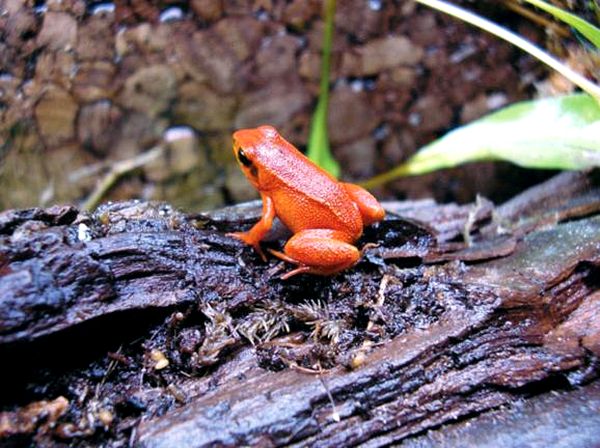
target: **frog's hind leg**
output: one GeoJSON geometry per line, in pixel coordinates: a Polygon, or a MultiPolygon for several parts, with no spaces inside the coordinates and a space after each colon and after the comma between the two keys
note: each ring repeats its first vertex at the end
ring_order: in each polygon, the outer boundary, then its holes
{"type": "Polygon", "coordinates": [[[269,251],[277,257],[290,263],[296,264],[297,268],[285,274],[280,278],[285,279],[298,274],[307,273],[318,275],[331,275],[353,266],[360,259],[360,252],[354,245],[350,244],[351,238],[346,233],[328,229],[307,229],[297,233],[285,244],[284,253],[272,250],[269,251]]]}
{"type": "Polygon", "coordinates": [[[385,216],[385,211],[375,197],[365,189],[357,185],[346,183],[341,183],[343,187],[350,196],[359,209],[359,211],[363,220],[363,224],[366,226],[382,220],[385,216]]]}

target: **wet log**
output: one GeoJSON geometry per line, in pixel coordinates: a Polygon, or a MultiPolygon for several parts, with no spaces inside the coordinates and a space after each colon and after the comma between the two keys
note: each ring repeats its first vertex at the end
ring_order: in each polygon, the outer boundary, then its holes
{"type": "MultiPolygon", "coordinates": [[[[387,446],[440,424],[513,402],[527,384],[564,379],[577,385],[586,375],[595,376],[597,369],[589,359],[600,356],[600,296],[598,284],[583,286],[596,276],[600,253],[600,220],[593,219],[565,224],[527,239],[517,252],[508,258],[483,264],[461,273],[445,271],[438,274],[450,277],[448,285],[460,285],[461,292],[452,295],[456,303],[446,308],[435,322],[423,329],[415,328],[362,356],[355,371],[340,366],[321,374],[312,375],[292,369],[280,373],[248,368],[242,378],[231,379],[213,392],[199,397],[183,408],[144,423],[140,426],[140,443],[146,447],[236,445],[353,446],[387,446]],[[553,262],[543,266],[547,256],[553,262]]],[[[588,434],[596,443],[600,441],[600,431],[590,423],[588,434]]],[[[593,412],[582,419],[597,420],[593,412]]]]}
{"type": "MultiPolygon", "coordinates": [[[[483,199],[466,206],[436,204],[432,201],[388,203],[389,218],[378,226],[367,230],[361,243],[378,242],[355,268],[332,278],[305,276],[283,281],[278,277],[290,267],[277,261],[262,262],[251,250],[224,234],[252,224],[260,210],[256,203],[207,214],[188,216],[163,205],[139,202],[107,204],[90,215],[71,207],[9,211],[0,214],[0,359],[11,359],[10,379],[0,389],[0,440],[17,443],[123,446],[124,442],[146,447],[189,446],[380,446],[403,443],[413,447],[464,439],[496,447],[512,434],[514,447],[533,439],[532,446],[546,446],[567,430],[573,447],[600,443],[596,411],[600,349],[600,191],[595,173],[565,173],[497,208],[483,199]],[[536,423],[547,429],[525,434],[536,423]],[[542,411],[553,415],[552,423],[542,416],[542,411]]],[[[282,240],[279,228],[266,244],[277,246],[282,240]]]]}

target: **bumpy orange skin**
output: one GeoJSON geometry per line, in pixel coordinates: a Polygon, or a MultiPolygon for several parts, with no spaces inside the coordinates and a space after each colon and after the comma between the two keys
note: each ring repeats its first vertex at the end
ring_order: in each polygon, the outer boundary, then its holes
{"type": "Polygon", "coordinates": [[[362,235],[363,227],[383,219],[385,215],[383,208],[371,194],[357,185],[339,182],[325,171],[317,166],[287,141],[272,126],[262,126],[257,128],[240,130],[233,134],[233,150],[241,169],[255,188],[260,192],[263,203],[262,219],[247,232],[229,234],[251,245],[264,258],[259,244],[271,227],[273,219],[276,215],[294,234],[286,244],[283,253],[271,250],[271,254],[298,266],[281,277],[286,278],[302,273],[321,275],[331,275],[353,266],[360,259],[360,253],[353,243],[362,235]]]}

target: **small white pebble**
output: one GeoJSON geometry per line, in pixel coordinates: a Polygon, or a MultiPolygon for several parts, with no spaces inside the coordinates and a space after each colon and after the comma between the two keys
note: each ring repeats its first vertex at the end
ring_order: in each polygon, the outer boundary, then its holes
{"type": "Polygon", "coordinates": [[[409,114],[408,121],[411,126],[415,127],[420,125],[422,120],[421,115],[418,113],[412,112],[414,113],[409,114]]]}
{"type": "Polygon", "coordinates": [[[487,107],[490,109],[496,109],[503,106],[507,104],[508,100],[505,94],[501,93],[496,93],[489,95],[487,98],[487,107]]]}
{"type": "Polygon", "coordinates": [[[165,141],[170,142],[175,141],[181,139],[193,138],[195,136],[195,132],[192,128],[185,126],[176,126],[168,129],[164,132],[163,137],[165,141]]]}
{"type": "Polygon", "coordinates": [[[161,370],[165,368],[169,365],[169,361],[161,351],[156,349],[153,349],[150,354],[151,359],[156,362],[155,363],[154,368],[156,370],[161,370]]]}
{"type": "Polygon", "coordinates": [[[370,9],[374,11],[378,11],[381,10],[382,6],[382,1],[380,0],[369,0],[368,3],[370,9]]]}
{"type": "Polygon", "coordinates": [[[364,83],[362,80],[358,79],[357,80],[353,80],[350,85],[353,92],[360,92],[364,90],[364,83]]]}
{"type": "Polygon", "coordinates": [[[85,224],[81,222],[78,226],[78,240],[81,241],[88,242],[86,241],[91,241],[92,238],[89,227],[85,224]]]}
{"type": "Polygon", "coordinates": [[[181,8],[175,7],[171,7],[166,9],[160,14],[159,19],[160,22],[166,22],[170,21],[181,20],[182,19],[184,14],[181,8]]]}
{"type": "Polygon", "coordinates": [[[168,359],[164,358],[156,362],[156,363],[154,367],[155,370],[161,370],[165,368],[169,365],[169,363],[168,359]]]}
{"type": "Polygon", "coordinates": [[[115,10],[115,4],[113,3],[107,2],[105,3],[101,3],[97,4],[91,8],[91,12],[90,10],[91,15],[95,15],[105,13],[113,13],[115,10]]]}

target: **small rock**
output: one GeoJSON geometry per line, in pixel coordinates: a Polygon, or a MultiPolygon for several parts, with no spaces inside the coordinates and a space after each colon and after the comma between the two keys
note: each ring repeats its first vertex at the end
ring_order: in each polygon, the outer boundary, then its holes
{"type": "Polygon", "coordinates": [[[91,149],[94,153],[104,155],[110,150],[110,144],[114,130],[117,126],[122,115],[121,111],[108,100],[105,100],[83,106],[79,114],[77,122],[77,133],[79,141],[83,146],[91,149]]]}
{"type": "Polygon", "coordinates": [[[144,173],[149,180],[155,182],[163,182],[175,175],[185,174],[201,167],[200,169],[206,169],[206,158],[204,153],[200,150],[197,136],[192,128],[180,126],[167,129],[163,135],[163,140],[166,145],[166,151],[163,157],[157,158],[144,166],[144,173]]]}
{"type": "Polygon", "coordinates": [[[191,39],[187,37],[177,40],[174,46],[180,60],[185,62],[187,73],[194,79],[201,82],[207,81],[213,89],[218,92],[227,93],[239,90],[247,81],[247,77],[241,69],[242,62],[257,51],[263,29],[263,23],[249,17],[232,17],[221,20],[207,30],[199,31],[193,34],[191,39]]]}
{"type": "Polygon", "coordinates": [[[191,7],[197,16],[204,20],[208,22],[212,22],[218,20],[222,16],[223,12],[223,7],[222,0],[191,0],[191,7]]]}
{"type": "Polygon", "coordinates": [[[358,42],[363,42],[370,38],[380,35],[382,28],[386,26],[385,21],[385,15],[382,11],[382,0],[345,0],[338,3],[335,19],[336,32],[340,34],[350,33],[358,42]]]}
{"type": "MultiPolygon", "coordinates": [[[[205,154],[200,150],[198,139],[193,129],[186,127],[175,127],[167,129],[164,135],[164,139],[167,144],[169,156],[169,164],[173,173],[178,174],[184,174],[189,172],[197,166],[201,159],[200,156],[205,154]]],[[[206,159],[201,164],[205,167],[206,159]]]]}
{"type": "Polygon", "coordinates": [[[120,159],[132,157],[139,153],[141,148],[147,148],[159,141],[164,131],[167,129],[169,122],[165,119],[155,117],[152,119],[146,114],[130,110],[131,111],[123,111],[123,117],[118,120],[118,125],[112,137],[113,144],[111,144],[110,149],[111,154],[115,154],[120,159]]]}
{"type": "Polygon", "coordinates": [[[115,66],[109,62],[103,61],[96,61],[92,62],[85,62],[80,64],[73,82],[73,91],[76,96],[83,101],[88,102],[96,101],[102,99],[112,96],[112,91],[115,72],[115,66]]]}
{"type": "Polygon", "coordinates": [[[321,13],[321,4],[312,0],[293,0],[285,6],[282,17],[282,21],[286,24],[298,30],[303,30],[311,18],[321,13]]]}
{"type": "Polygon", "coordinates": [[[36,42],[39,47],[47,47],[52,50],[61,50],[66,51],[74,48],[77,40],[77,22],[71,15],[63,12],[54,12],[48,11],[44,16],[42,27],[36,42]]]}
{"type": "Polygon", "coordinates": [[[396,67],[402,65],[416,65],[423,57],[423,51],[420,47],[413,44],[408,38],[401,36],[389,36],[384,38],[373,40],[364,45],[344,53],[342,61],[342,66],[341,71],[347,76],[358,76],[358,77],[374,75],[384,70],[396,67]]]}
{"type": "Polygon", "coordinates": [[[113,29],[114,23],[114,13],[101,14],[94,15],[85,22],[85,26],[81,26],[78,30],[78,40],[76,48],[76,52],[78,60],[102,60],[109,61],[113,59],[115,51],[115,33],[113,29]]]}
{"type": "Polygon", "coordinates": [[[463,124],[471,122],[475,119],[480,117],[485,114],[488,110],[487,99],[486,95],[481,94],[476,97],[463,105],[461,112],[460,120],[463,124]]]}
{"type": "Polygon", "coordinates": [[[227,167],[226,172],[225,186],[231,198],[237,202],[243,202],[255,199],[259,196],[255,188],[254,189],[245,176],[239,168],[233,164],[227,167]]]}
{"type": "Polygon", "coordinates": [[[225,16],[233,16],[235,15],[240,16],[249,15],[252,10],[252,4],[256,0],[239,0],[231,1],[223,0],[223,7],[225,16]]]}
{"type": "Polygon", "coordinates": [[[309,105],[311,98],[309,94],[299,80],[295,81],[288,80],[268,85],[264,89],[247,94],[242,100],[239,111],[235,119],[235,127],[240,128],[253,127],[267,123],[276,127],[280,127],[290,120],[296,114],[302,111],[309,105]]]}
{"type": "Polygon", "coordinates": [[[375,159],[377,154],[374,137],[368,136],[367,137],[347,143],[347,144],[335,147],[334,152],[336,158],[344,168],[344,172],[349,175],[354,179],[364,179],[373,175],[375,171],[375,159]]]}
{"type": "Polygon", "coordinates": [[[428,95],[419,99],[411,109],[409,114],[420,117],[419,118],[417,125],[422,132],[429,132],[442,130],[447,128],[451,125],[453,117],[453,112],[451,107],[436,96],[428,95]]]}
{"type": "Polygon", "coordinates": [[[75,129],[75,119],[77,114],[78,108],[76,103],[68,92],[61,88],[51,86],[48,90],[42,97],[35,107],[35,116],[39,132],[46,143],[50,147],[59,145],[74,137],[75,129]]]}
{"type": "Polygon", "coordinates": [[[154,66],[143,67],[138,70],[126,80],[124,88],[119,97],[119,101],[125,108],[137,110],[149,116],[154,117],[165,111],[176,94],[176,79],[173,73],[169,67],[165,65],[152,65],[154,66]]]}
{"type": "Polygon", "coordinates": [[[384,86],[387,88],[398,88],[403,89],[415,87],[418,75],[416,69],[411,67],[397,67],[383,73],[381,77],[378,81],[378,85],[384,86]]]}
{"type": "Polygon", "coordinates": [[[297,51],[300,47],[301,43],[299,39],[286,34],[278,36],[264,38],[261,46],[256,56],[257,76],[261,84],[272,81],[272,79],[297,70],[295,57],[297,51]]]}
{"type": "Polygon", "coordinates": [[[444,43],[440,40],[443,39],[443,33],[436,32],[440,27],[437,22],[435,13],[429,11],[425,11],[410,18],[411,21],[410,26],[407,31],[412,42],[416,45],[423,47],[438,46],[444,43]]]}
{"type": "Polygon", "coordinates": [[[371,132],[378,124],[377,117],[369,103],[369,98],[365,92],[355,92],[348,86],[343,86],[334,90],[331,95],[328,118],[328,122],[329,136],[332,143],[336,144],[348,142],[363,138],[371,132]]]}
{"type": "Polygon", "coordinates": [[[414,139],[412,132],[402,131],[400,133],[392,132],[384,142],[382,150],[382,160],[380,160],[381,164],[380,168],[388,169],[392,166],[394,166],[402,162],[411,154],[415,151],[417,144],[414,139]]]}
{"type": "Polygon", "coordinates": [[[75,73],[77,65],[73,53],[61,52],[42,52],[38,58],[35,67],[35,73],[36,81],[43,83],[52,83],[60,86],[68,90],[71,86],[73,78],[73,73],[75,73]]]}
{"type": "Polygon", "coordinates": [[[165,368],[169,365],[169,361],[161,351],[156,349],[152,349],[150,353],[150,358],[155,362],[154,367],[155,370],[161,370],[165,368]]]}
{"type": "Polygon", "coordinates": [[[301,77],[305,79],[316,81],[320,80],[320,75],[321,57],[318,53],[309,51],[303,51],[300,56],[298,64],[299,64],[298,71],[301,77]]]}
{"type": "Polygon", "coordinates": [[[232,120],[234,116],[237,100],[233,97],[221,95],[215,92],[206,85],[196,82],[188,82],[181,85],[179,89],[176,102],[173,109],[174,121],[191,126],[196,129],[209,131],[214,130],[225,130],[230,128],[232,120]]]}

